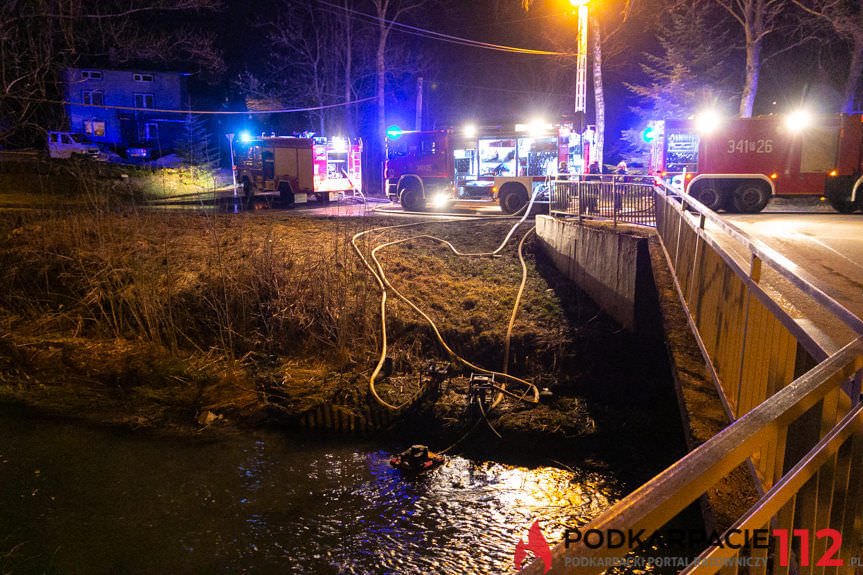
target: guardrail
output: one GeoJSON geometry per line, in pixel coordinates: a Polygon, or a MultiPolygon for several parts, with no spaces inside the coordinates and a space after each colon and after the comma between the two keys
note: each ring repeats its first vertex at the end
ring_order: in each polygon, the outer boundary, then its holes
{"type": "MultiPolygon", "coordinates": [[[[759,285],[765,264],[839,318],[857,334],[863,334],[863,321],[818,288],[804,270],[732,225],[694,199],[662,186],[655,188],[657,232],[668,263],[674,271],[676,289],[732,424],[580,530],[639,532],[645,540],[742,463],[748,462],[761,484],[763,495],[724,535],[767,529],[766,545],[745,547],[712,544],[683,570],[687,573],[736,573],[742,559],[747,573],[852,573],[860,569],[863,534],[863,410],[860,393],[863,376],[863,336],[831,356],[759,285]],[[716,237],[724,234],[750,258],[746,270],[716,237]]],[[[552,573],[599,573],[608,569],[608,559],[623,558],[630,548],[588,547],[582,541],[567,548],[563,542],[553,549],[552,573]]],[[[542,573],[545,567],[537,560],[525,569],[525,573],[542,573]]]]}
{"type": "MultiPolygon", "coordinates": [[[[863,338],[856,340],[777,393],[580,529],[580,533],[639,533],[644,541],[754,453],[767,462],[769,490],[720,539],[732,545],[709,546],[685,569],[684,573],[737,573],[737,568],[722,568],[722,561],[742,556],[764,559],[745,568],[748,573],[797,573],[824,572],[815,565],[827,556],[844,563],[830,572],[853,573],[855,569],[850,560],[860,555],[863,466],[863,407],[858,400],[846,409],[840,408],[841,385],[848,380],[856,381],[858,392],[863,365],[863,338]],[[745,535],[732,530],[769,529],[766,546],[749,548],[741,544],[745,535]],[[821,529],[834,529],[840,534],[842,543],[836,554],[821,529]],[[802,457],[788,458],[791,435],[795,441],[807,443],[802,457]],[[814,413],[817,425],[799,425],[812,418],[814,413]],[[810,540],[801,547],[802,530],[810,540]],[[778,538],[783,529],[789,544],[778,538]]],[[[567,547],[564,541],[553,547],[551,573],[597,574],[631,552],[630,546],[586,545],[584,537],[567,547]]],[[[535,560],[521,572],[532,575],[546,572],[542,560],[535,560]]]]}
{"type": "Polygon", "coordinates": [[[676,287],[710,374],[725,404],[727,413],[732,420],[744,414],[828,355],[811,334],[761,287],[763,266],[767,266],[788,280],[810,298],[838,317],[856,333],[863,336],[863,322],[838,302],[816,287],[813,279],[801,268],[768,246],[752,238],[691,197],[665,187],[658,187],[656,195],[657,231],[667,259],[676,279],[676,287]],[[749,254],[747,270],[718,239],[723,234],[741,251],[749,254]]]}
{"type": "Polygon", "coordinates": [[[550,201],[550,212],[555,215],[576,216],[583,218],[612,220],[615,224],[619,222],[653,226],[655,222],[654,205],[653,178],[638,176],[608,175],[573,175],[566,179],[554,180],[550,201]]]}

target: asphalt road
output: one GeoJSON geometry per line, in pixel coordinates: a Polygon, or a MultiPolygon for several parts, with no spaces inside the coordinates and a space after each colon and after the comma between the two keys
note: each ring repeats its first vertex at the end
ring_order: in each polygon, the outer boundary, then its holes
{"type": "MultiPolygon", "coordinates": [[[[751,236],[760,240],[805,270],[814,284],[857,316],[863,318],[863,214],[842,215],[820,205],[772,205],[768,212],[757,214],[726,214],[726,219],[751,236]]],[[[834,351],[855,337],[854,333],[830,312],[815,304],[787,280],[768,270],[764,274],[762,283],[768,291],[774,291],[797,318],[811,321],[834,351]]]]}

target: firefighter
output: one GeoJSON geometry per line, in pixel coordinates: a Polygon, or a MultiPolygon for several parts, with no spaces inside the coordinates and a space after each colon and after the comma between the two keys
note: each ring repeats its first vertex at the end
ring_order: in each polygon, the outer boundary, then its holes
{"type": "MultiPolygon", "coordinates": [[[[627,166],[626,162],[622,160],[618,164],[615,171],[615,178],[618,183],[624,183],[628,181],[627,174],[627,166]]],[[[622,206],[623,189],[619,187],[615,187],[614,192],[614,207],[615,211],[619,211],[622,206]]]]}

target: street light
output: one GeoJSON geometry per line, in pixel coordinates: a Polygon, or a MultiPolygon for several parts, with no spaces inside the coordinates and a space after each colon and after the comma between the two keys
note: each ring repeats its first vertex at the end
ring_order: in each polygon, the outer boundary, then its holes
{"type": "Polygon", "coordinates": [[[575,108],[576,116],[579,112],[586,113],[586,103],[587,47],[588,21],[588,4],[589,0],[570,0],[570,4],[577,8],[577,13],[579,30],[577,40],[577,70],[575,104],[575,108]]]}

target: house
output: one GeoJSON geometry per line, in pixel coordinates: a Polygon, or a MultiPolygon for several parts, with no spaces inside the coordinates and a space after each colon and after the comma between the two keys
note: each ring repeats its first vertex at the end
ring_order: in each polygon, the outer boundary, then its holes
{"type": "Polygon", "coordinates": [[[182,138],[187,117],[182,114],[162,112],[158,110],[189,109],[189,104],[186,77],[184,73],[135,70],[111,70],[99,68],[67,68],[64,72],[63,83],[67,114],[72,132],[85,134],[92,142],[102,144],[124,156],[154,158],[173,152],[178,140],[182,138]]]}

